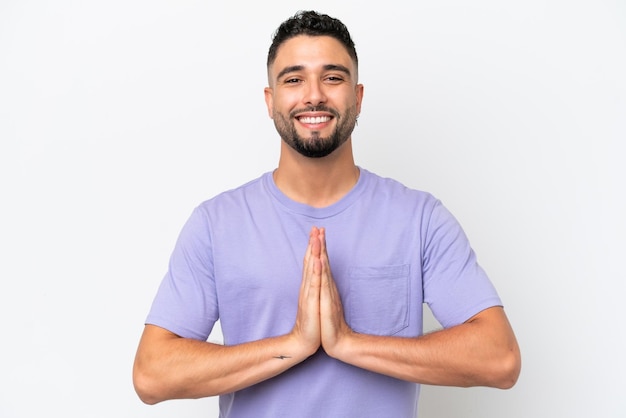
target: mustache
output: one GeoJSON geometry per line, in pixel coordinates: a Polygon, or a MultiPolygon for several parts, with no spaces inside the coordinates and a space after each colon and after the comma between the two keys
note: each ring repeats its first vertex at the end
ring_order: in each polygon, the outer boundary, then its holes
{"type": "Polygon", "coordinates": [[[297,114],[305,112],[326,112],[332,114],[335,118],[339,118],[339,112],[331,108],[324,105],[320,105],[316,106],[308,106],[305,108],[296,109],[290,112],[290,118],[294,118],[297,114]]]}

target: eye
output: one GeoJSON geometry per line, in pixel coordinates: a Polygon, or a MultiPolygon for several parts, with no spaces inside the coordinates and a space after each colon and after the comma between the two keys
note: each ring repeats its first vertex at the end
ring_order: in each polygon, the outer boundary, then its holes
{"type": "Polygon", "coordinates": [[[325,81],[331,84],[338,84],[344,81],[344,78],[339,76],[334,75],[328,76],[326,76],[325,81]]]}
{"type": "Polygon", "coordinates": [[[287,84],[296,84],[300,82],[301,80],[299,78],[295,77],[291,77],[284,80],[284,83],[287,84]]]}

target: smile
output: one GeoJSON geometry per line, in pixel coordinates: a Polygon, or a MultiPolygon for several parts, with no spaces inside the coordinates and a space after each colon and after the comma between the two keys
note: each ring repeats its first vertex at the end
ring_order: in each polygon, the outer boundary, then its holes
{"type": "Polygon", "coordinates": [[[327,122],[332,118],[329,116],[320,116],[312,117],[302,116],[304,117],[299,117],[298,119],[301,123],[310,124],[318,124],[327,122]]]}

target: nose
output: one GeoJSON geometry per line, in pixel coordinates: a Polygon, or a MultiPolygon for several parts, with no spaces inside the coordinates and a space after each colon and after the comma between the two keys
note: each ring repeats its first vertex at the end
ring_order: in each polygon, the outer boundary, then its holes
{"type": "Polygon", "coordinates": [[[317,80],[313,81],[306,82],[305,95],[303,100],[306,105],[317,106],[321,104],[326,102],[326,97],[323,86],[322,82],[317,80]]]}

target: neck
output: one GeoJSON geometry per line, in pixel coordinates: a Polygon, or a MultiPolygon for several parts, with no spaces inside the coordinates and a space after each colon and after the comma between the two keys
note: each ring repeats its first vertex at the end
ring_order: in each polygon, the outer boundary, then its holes
{"type": "Polygon", "coordinates": [[[274,180],[278,188],[292,200],[315,207],[326,207],[338,201],[352,189],[358,180],[360,172],[354,163],[350,139],[330,155],[322,158],[310,158],[302,156],[281,141],[281,153],[278,167],[274,172],[274,180]]]}

